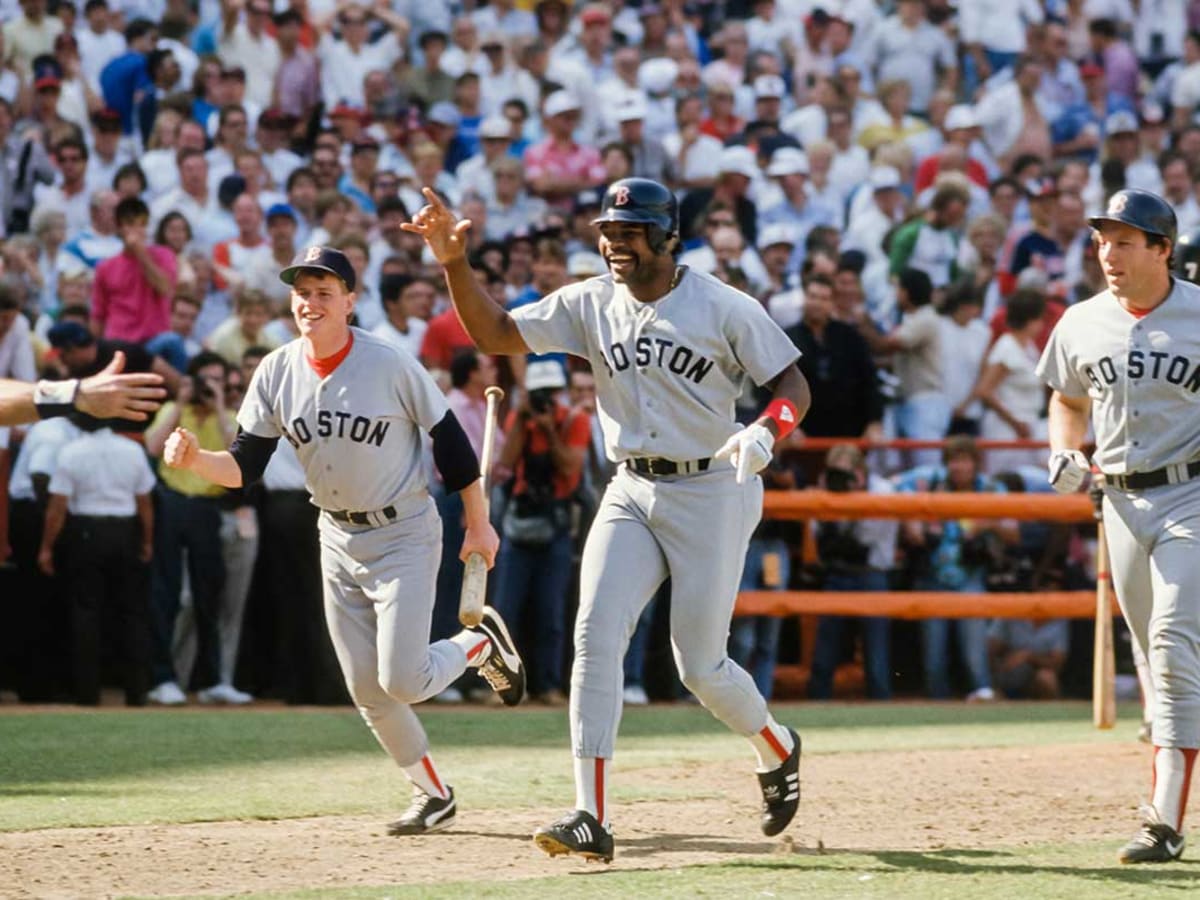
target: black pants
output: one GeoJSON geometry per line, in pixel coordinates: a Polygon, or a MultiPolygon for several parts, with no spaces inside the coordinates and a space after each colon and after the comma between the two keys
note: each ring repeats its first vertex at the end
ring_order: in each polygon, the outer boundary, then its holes
{"type": "Polygon", "coordinates": [[[127,705],[142,705],[149,686],[149,601],[147,567],[139,558],[142,531],[136,517],[106,517],[70,516],[58,546],[63,588],[70,601],[73,686],[76,703],[91,705],[100,703],[102,634],[108,629],[115,636],[122,684],[127,705]]]}
{"type": "Polygon", "coordinates": [[[278,624],[275,645],[278,649],[277,663],[272,674],[277,683],[272,686],[291,704],[336,704],[350,702],[325,623],[317,521],[320,512],[312,504],[306,491],[278,491],[267,491],[262,507],[260,549],[266,561],[268,604],[278,624]]]}
{"type": "Polygon", "coordinates": [[[156,513],[151,592],[154,640],[153,685],[176,680],[186,689],[192,680],[202,689],[218,683],[220,676],[220,651],[217,620],[225,574],[220,538],[221,522],[219,501],[215,498],[186,496],[161,484],[156,491],[156,513]],[[179,612],[185,550],[193,603],[197,640],[197,651],[194,678],[190,680],[187,673],[175,673],[172,651],[175,623],[179,612]]]}
{"type": "Polygon", "coordinates": [[[46,577],[38,570],[37,557],[41,542],[44,514],[42,506],[34,500],[14,500],[10,506],[10,542],[14,567],[10,591],[5,590],[4,607],[5,630],[10,632],[5,642],[11,655],[14,686],[22,702],[43,703],[70,696],[70,652],[67,638],[69,610],[59,580],[46,577]]]}

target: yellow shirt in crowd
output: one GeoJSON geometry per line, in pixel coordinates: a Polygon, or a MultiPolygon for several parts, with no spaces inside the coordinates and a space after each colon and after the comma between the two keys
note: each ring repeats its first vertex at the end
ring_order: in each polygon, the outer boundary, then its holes
{"type": "MultiPolygon", "coordinates": [[[[216,415],[208,415],[201,419],[194,405],[188,404],[181,409],[179,426],[192,431],[197,437],[201,449],[217,451],[228,449],[216,415]]],[[[207,481],[193,472],[170,467],[160,463],[158,475],[166,486],[179,493],[192,497],[201,496],[215,497],[223,495],[227,489],[207,481]]],[[[173,415],[177,404],[172,401],[165,404],[159,411],[152,427],[157,426],[164,419],[173,415]]],[[[225,411],[230,430],[236,429],[235,412],[225,411]]]]}

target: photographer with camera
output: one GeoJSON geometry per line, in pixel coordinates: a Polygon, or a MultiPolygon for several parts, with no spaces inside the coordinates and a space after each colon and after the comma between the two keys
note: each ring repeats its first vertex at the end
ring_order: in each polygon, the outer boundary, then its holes
{"type": "MultiPolygon", "coordinates": [[[[825,521],[817,523],[817,544],[822,572],[822,589],[830,591],[888,591],[888,574],[894,563],[899,523],[892,519],[870,520],[825,521]]],[[[890,619],[882,617],[863,617],[821,616],[818,624],[808,690],[810,699],[827,700],[832,698],[834,673],[842,658],[844,628],[854,622],[861,623],[864,667],[867,696],[875,701],[891,699],[890,619]]],[[[831,493],[864,492],[879,494],[894,494],[894,488],[886,479],[869,471],[866,458],[856,445],[847,443],[834,446],[828,451],[818,485],[831,493]]]]}
{"type": "MultiPolygon", "coordinates": [[[[1016,522],[962,519],[939,522],[905,521],[902,534],[917,590],[984,593],[989,566],[1000,557],[1000,544],[1015,544],[1019,538],[1016,522]]],[[[981,473],[981,454],[973,438],[953,435],[944,444],[942,466],[922,466],[896,476],[896,487],[902,492],[1005,492],[1003,487],[981,473]]],[[[995,698],[989,667],[987,639],[988,620],[983,618],[956,618],[955,623],[959,652],[970,681],[967,701],[989,701],[995,698]]],[[[921,621],[926,690],[932,699],[948,699],[951,694],[948,651],[949,619],[928,618],[921,621]]]]}
{"type": "Polygon", "coordinates": [[[579,408],[568,408],[563,402],[566,385],[564,370],[556,361],[544,360],[528,364],[523,397],[504,425],[505,440],[498,467],[513,470],[512,490],[501,520],[502,545],[497,562],[495,605],[520,643],[522,614],[528,609],[534,620],[534,648],[521,654],[527,660],[530,691],[534,699],[550,705],[563,705],[563,647],[572,553],[568,501],[580,483],[590,432],[590,417],[579,408]]]}
{"type": "MultiPolygon", "coordinates": [[[[225,573],[221,543],[222,499],[227,490],[203,479],[188,470],[162,466],[156,496],[155,542],[151,578],[151,598],[154,646],[151,701],[168,706],[185,703],[186,673],[176,673],[172,653],[176,619],[179,613],[185,550],[193,605],[197,644],[195,680],[203,686],[198,698],[203,702],[229,702],[231,698],[220,681],[221,666],[218,618],[225,573]]],[[[168,436],[179,426],[197,435],[201,449],[220,451],[232,443],[236,429],[235,412],[226,406],[225,380],[228,368],[222,357],[210,351],[203,351],[191,360],[175,401],[164,404],[146,433],[146,450],[152,457],[161,458],[168,436]]]]}

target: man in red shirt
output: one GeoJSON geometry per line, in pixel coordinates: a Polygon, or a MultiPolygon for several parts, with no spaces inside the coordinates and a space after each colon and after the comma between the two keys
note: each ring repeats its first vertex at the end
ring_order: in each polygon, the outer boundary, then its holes
{"type": "Polygon", "coordinates": [[[169,248],[148,244],[149,209],[140,198],[131,197],[120,201],[115,210],[117,232],[123,243],[123,252],[97,265],[93,289],[91,330],[98,337],[140,344],[170,328],[170,306],[177,275],[177,259],[169,248]]]}
{"type": "Polygon", "coordinates": [[[263,237],[263,212],[252,192],[246,192],[235,198],[231,209],[238,232],[238,237],[219,242],[213,247],[214,283],[219,290],[226,290],[231,283],[236,286],[245,280],[247,274],[257,266],[265,264],[271,259],[271,249],[263,237]]]}
{"type": "Polygon", "coordinates": [[[599,184],[605,180],[605,171],[596,147],[578,144],[573,137],[573,132],[578,127],[581,115],[580,103],[566,90],[558,90],[548,96],[543,106],[543,120],[547,133],[545,140],[531,146],[525,151],[524,158],[528,183],[533,192],[547,201],[550,205],[568,212],[574,196],[581,191],[599,184]]]}

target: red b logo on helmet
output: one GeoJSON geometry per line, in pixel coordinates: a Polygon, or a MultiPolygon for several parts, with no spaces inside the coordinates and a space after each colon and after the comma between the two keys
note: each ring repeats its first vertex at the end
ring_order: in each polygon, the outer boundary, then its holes
{"type": "Polygon", "coordinates": [[[613,200],[613,205],[620,207],[628,204],[630,199],[630,192],[627,186],[622,185],[617,187],[613,200]]]}

